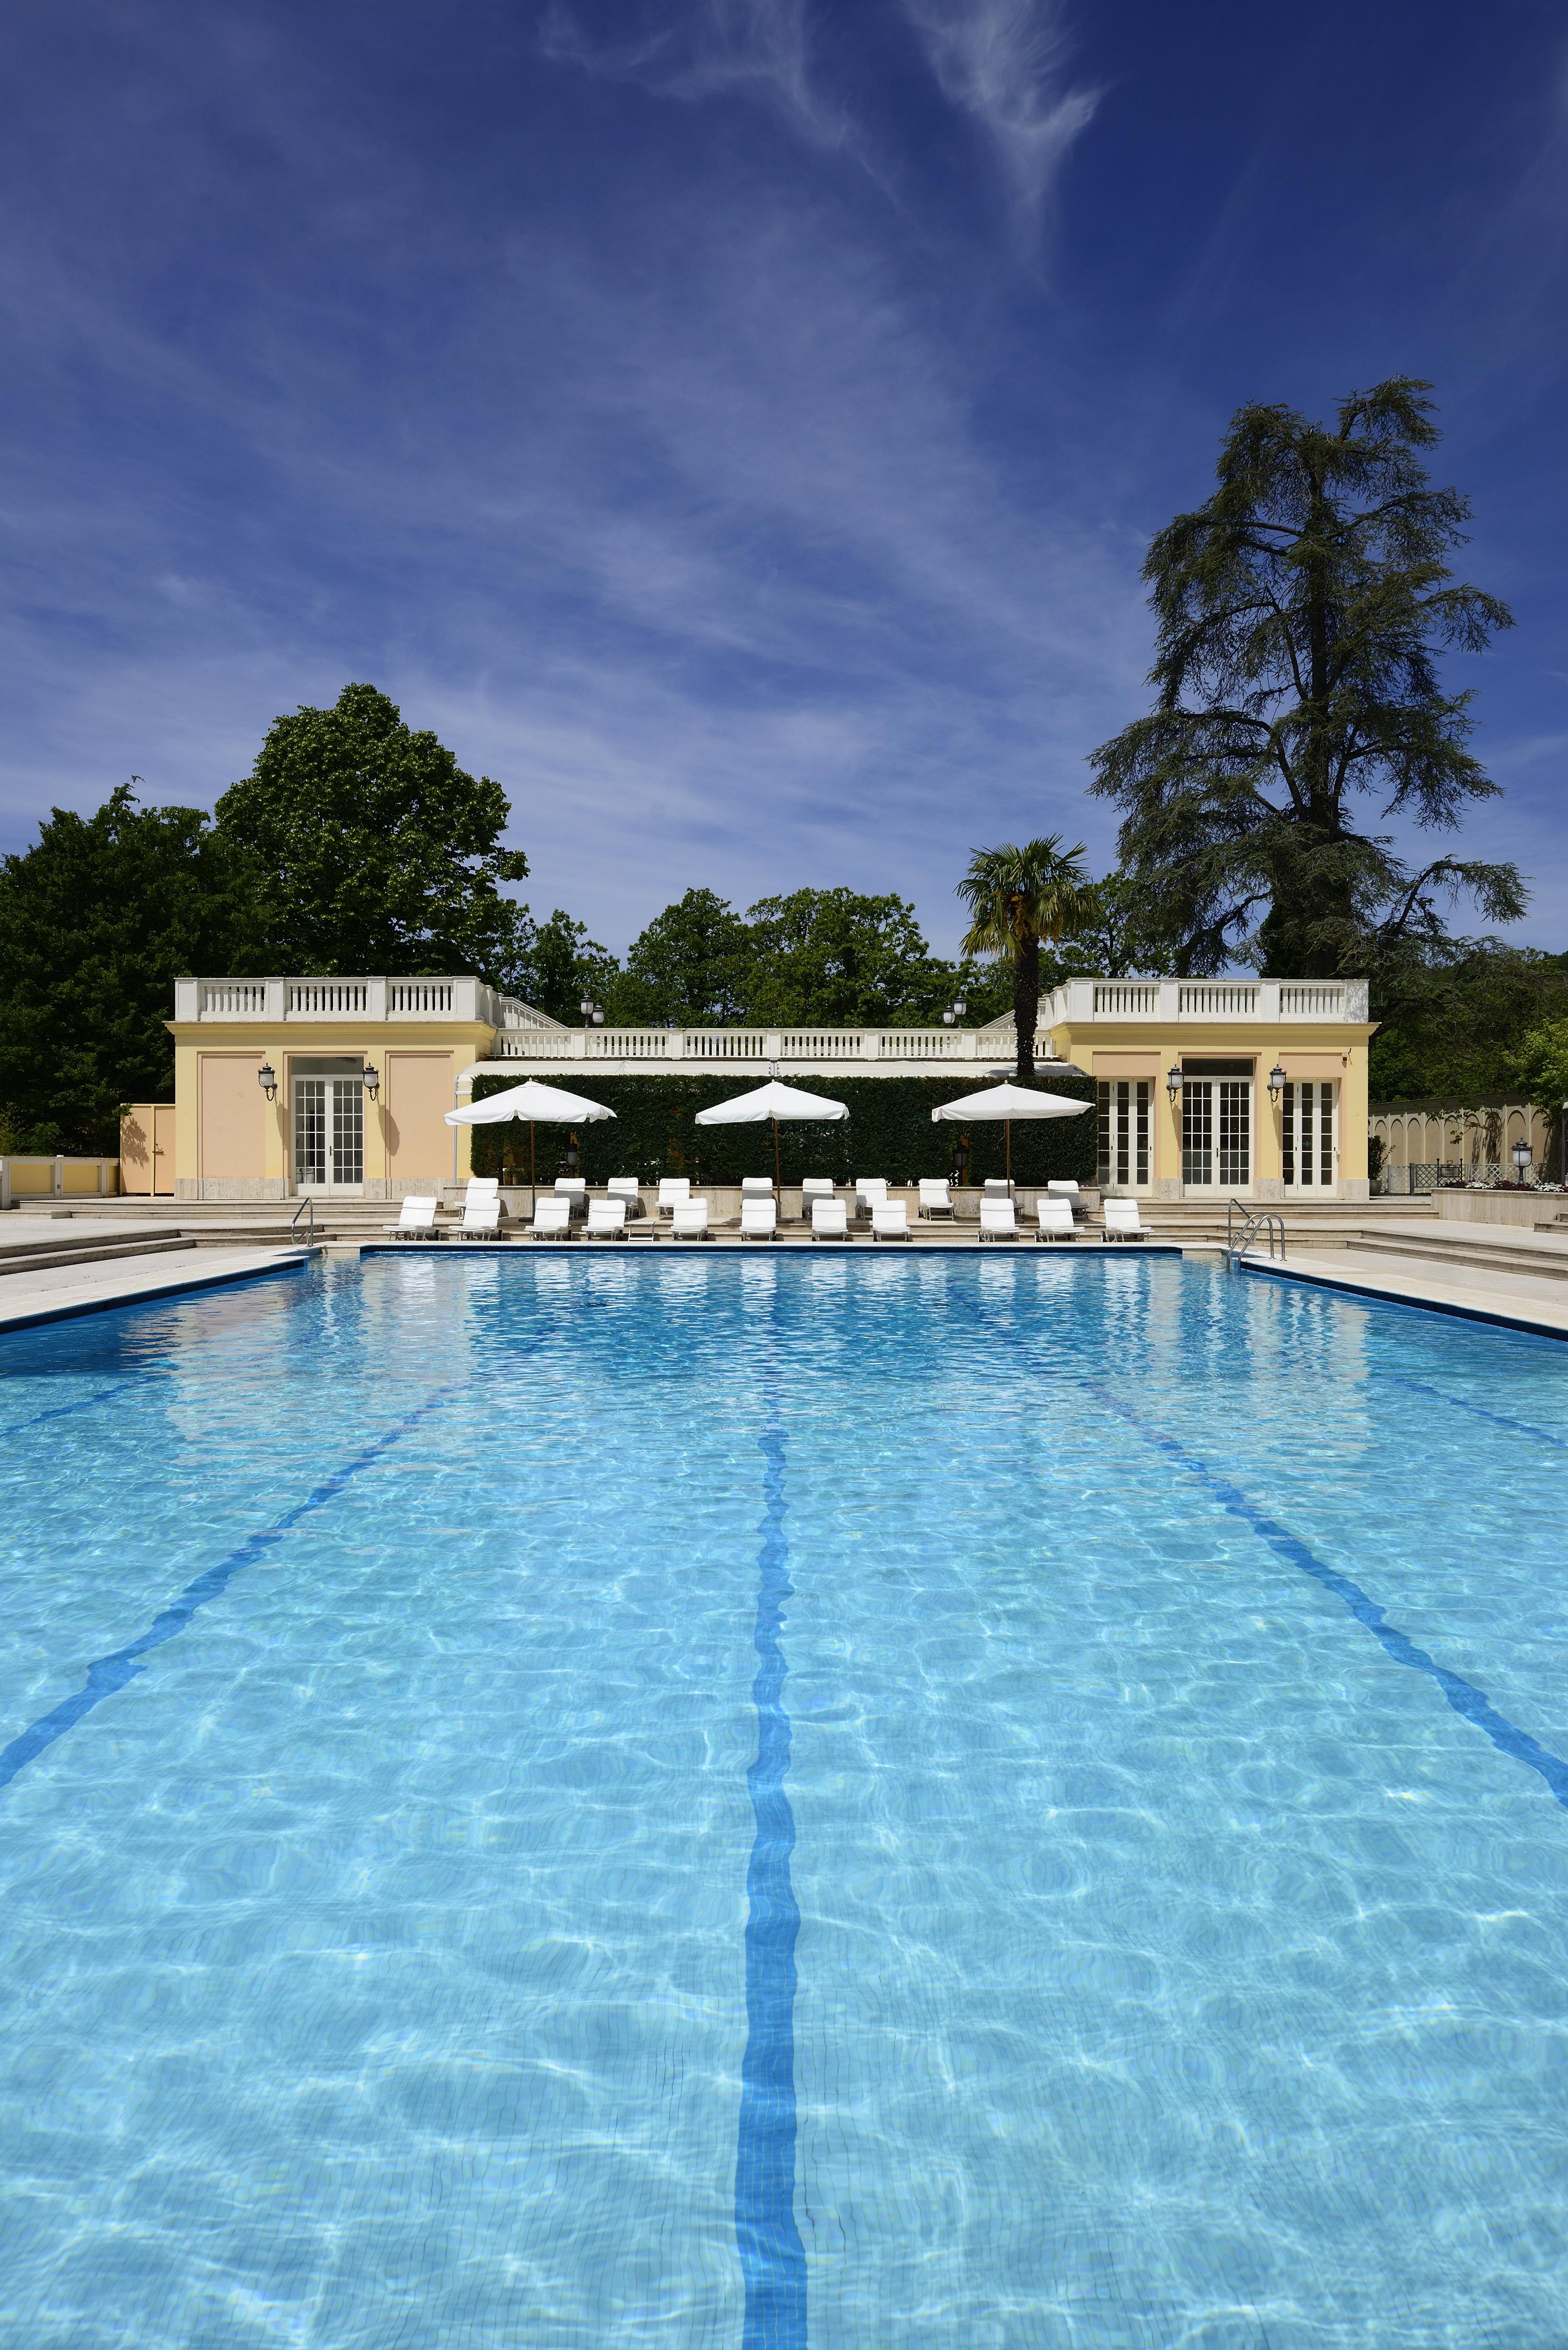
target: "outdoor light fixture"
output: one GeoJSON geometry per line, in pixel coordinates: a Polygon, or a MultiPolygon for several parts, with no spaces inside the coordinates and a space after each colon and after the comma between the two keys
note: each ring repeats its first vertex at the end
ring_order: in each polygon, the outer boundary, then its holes
{"type": "Polygon", "coordinates": [[[265,1062],[258,1071],[258,1081],[269,1104],[275,1099],[277,1092],[277,1083],[275,1072],[269,1064],[265,1062]]]}
{"type": "Polygon", "coordinates": [[[1268,1076],[1267,1085],[1271,1101],[1277,1106],[1287,1079],[1287,1074],[1277,1060],[1268,1076]]]}
{"type": "Polygon", "coordinates": [[[1532,1149],[1528,1140],[1521,1139],[1512,1146],[1511,1156],[1516,1168],[1521,1175],[1526,1168],[1530,1165],[1532,1158],[1532,1149]]]}
{"type": "Polygon", "coordinates": [[[362,1080],[365,1090],[374,1101],[379,1094],[380,1073],[368,1058],[362,1070],[362,1080]]]}
{"type": "Polygon", "coordinates": [[[1166,1076],[1166,1087],[1168,1101],[1174,1106],[1181,1090],[1182,1081],[1182,1072],[1179,1065],[1173,1063],[1166,1076]]]}
{"type": "Polygon", "coordinates": [[[946,1007],[941,1015],[944,1024],[951,1026],[963,1018],[967,1011],[967,1003],[961,998],[946,1007]]]}
{"type": "Polygon", "coordinates": [[[605,1018],[603,1008],[585,998],[578,1006],[586,1024],[602,1025],[605,1018]]]}

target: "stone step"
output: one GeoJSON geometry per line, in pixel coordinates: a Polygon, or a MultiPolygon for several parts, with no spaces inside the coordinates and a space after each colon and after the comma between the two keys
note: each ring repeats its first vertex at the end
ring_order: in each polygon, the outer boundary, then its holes
{"type": "Polygon", "coordinates": [[[165,1238],[113,1242],[95,1239],[85,1243],[32,1243],[0,1248],[0,1275],[51,1270],[79,1264],[179,1253],[195,1249],[196,1242],[179,1234],[165,1238]]]}
{"type": "Polygon", "coordinates": [[[1346,1243],[1346,1253],[1442,1264],[1459,1272],[1488,1274],[1506,1273],[1568,1281],[1568,1251],[1522,1244],[1483,1245],[1401,1234],[1357,1236],[1346,1243]]]}

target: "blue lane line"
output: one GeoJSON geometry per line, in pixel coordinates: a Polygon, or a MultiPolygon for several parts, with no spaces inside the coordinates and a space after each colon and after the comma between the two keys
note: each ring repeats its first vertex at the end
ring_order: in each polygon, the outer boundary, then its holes
{"type": "Polygon", "coordinates": [[[141,1659],[182,1632],[201,1608],[221,1596],[236,1574],[254,1564],[294,1525],[339,1494],[353,1478],[386,1452],[445,1399],[438,1395],[427,1399],[265,1529],[252,1534],[237,1548],[187,1586],[140,1636],[125,1646],[90,1663],[85,1686],[27,1727],[0,1751],[0,1787],[4,1787],[109,1696],[123,1688],[144,1669],[141,1659]]]}
{"type": "Polygon", "coordinates": [[[1434,1399],[1503,1428],[1559,1449],[1568,1451],[1568,1440],[1508,1416],[1495,1412],[1459,1396],[1445,1391],[1421,1381],[1397,1374],[1384,1374],[1392,1384],[1434,1399]]]}
{"type": "Polygon", "coordinates": [[[1251,1502],[1244,1492],[1174,1439],[1147,1422],[1107,1388],[1085,1381],[1088,1391],[1185,1470],[1270,1545],[1275,1554],[1333,1594],[1374,1637],[1395,1662],[1431,1678],[1455,1712],[1481,1730],[1500,1751],[1538,1773],[1560,1804],[1568,1809],[1568,1764],[1500,1713],[1479,1688],[1443,1666],[1386,1619],[1384,1610],[1350,1578],[1318,1558],[1304,1543],[1251,1502]]]}
{"type": "Polygon", "coordinates": [[[758,1753],[747,1774],[756,1829],[747,1873],[749,1916],[744,1938],[748,2039],[742,2061],[735,2191],[735,2223],[744,2285],[743,2350],[804,2350],[807,2338],[805,2252],[794,2215],[796,2111],[794,2069],[794,2007],[796,1987],[795,1945],[800,1918],[789,1869],[796,1827],[784,1783],[791,1758],[791,1724],[782,1699],[787,1669],[781,1642],[785,1601],[793,1595],[785,1526],[784,1441],[781,1431],[772,1428],[759,1440],[764,1461],[763,1534],[754,1639],[759,1663],[752,1690],[758,1724],[758,1753]]]}
{"type": "Polygon", "coordinates": [[[75,1402],[49,1409],[0,1430],[0,1442],[47,1421],[73,1415],[126,1392],[139,1382],[127,1378],[75,1402]]]}

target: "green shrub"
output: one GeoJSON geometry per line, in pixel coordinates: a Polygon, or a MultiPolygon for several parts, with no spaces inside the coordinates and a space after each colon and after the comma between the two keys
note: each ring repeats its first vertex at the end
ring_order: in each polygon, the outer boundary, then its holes
{"type": "MultiPolygon", "coordinates": [[[[953,1073],[946,1077],[811,1079],[808,1089],[847,1102],[850,1115],[843,1122],[782,1122],[779,1130],[781,1171],[787,1185],[808,1174],[830,1175],[842,1183],[860,1175],[882,1175],[896,1183],[951,1172],[957,1145],[968,1138],[970,1181],[1003,1172],[1004,1134],[1002,1125],[933,1123],[932,1108],[983,1087],[983,1076],[953,1073]]],[[[663,1174],[684,1174],[701,1183],[729,1183],[773,1170],[773,1131],[769,1124],[698,1128],[696,1112],[753,1087],[733,1076],[605,1076],[588,1084],[587,1094],[617,1115],[574,1129],[580,1172],[593,1184],[620,1173],[651,1180],[663,1174]]],[[[1083,1117],[1012,1124],[1012,1169],[1015,1180],[1035,1186],[1053,1177],[1093,1182],[1096,1166],[1096,1121],[1093,1107],[1083,1117]]],[[[528,1180],[529,1139],[525,1123],[473,1128],[472,1166],[478,1175],[510,1173],[528,1180]]],[[[552,1180],[569,1141],[566,1128],[541,1126],[535,1131],[539,1180],[552,1180]]],[[[1093,1079],[1054,1074],[1034,1089],[1095,1101],[1093,1079]]],[[[474,1100],[518,1083],[514,1076],[476,1078],[474,1100]]]]}

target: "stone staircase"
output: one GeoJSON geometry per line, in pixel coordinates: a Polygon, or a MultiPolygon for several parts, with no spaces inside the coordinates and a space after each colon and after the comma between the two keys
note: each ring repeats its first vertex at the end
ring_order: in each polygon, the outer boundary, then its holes
{"type": "Polygon", "coordinates": [[[0,1224],[0,1274],[40,1272],[93,1263],[161,1255],[189,1251],[197,1243],[180,1232],[151,1238],[143,1234],[114,1238],[101,1231],[87,1230],[78,1234],[61,1233],[46,1238],[10,1239],[0,1224]]]}

